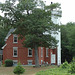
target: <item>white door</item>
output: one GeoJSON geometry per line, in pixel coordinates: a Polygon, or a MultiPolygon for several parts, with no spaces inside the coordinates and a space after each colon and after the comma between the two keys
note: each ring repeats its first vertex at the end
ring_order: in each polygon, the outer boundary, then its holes
{"type": "Polygon", "coordinates": [[[56,59],[54,58],[56,58],[55,54],[51,54],[51,64],[54,63],[56,63],[56,59]]]}

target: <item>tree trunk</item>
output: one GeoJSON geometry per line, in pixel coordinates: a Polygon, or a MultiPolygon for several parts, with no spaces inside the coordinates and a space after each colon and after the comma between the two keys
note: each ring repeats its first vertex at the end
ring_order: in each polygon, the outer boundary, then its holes
{"type": "Polygon", "coordinates": [[[35,67],[39,67],[39,61],[38,52],[38,48],[36,44],[34,50],[35,48],[35,67]]]}

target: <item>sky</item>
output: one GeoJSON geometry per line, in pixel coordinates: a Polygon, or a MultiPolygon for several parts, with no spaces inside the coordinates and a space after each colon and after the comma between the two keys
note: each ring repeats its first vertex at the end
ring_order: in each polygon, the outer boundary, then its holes
{"type": "MultiPolygon", "coordinates": [[[[56,3],[57,2],[61,4],[62,15],[61,20],[60,20],[62,24],[65,24],[69,22],[75,22],[75,0],[42,0],[47,2],[46,3],[48,6],[51,2],[56,3]]],[[[4,2],[6,0],[0,0],[0,2],[4,2]]]]}
{"type": "Polygon", "coordinates": [[[46,4],[50,4],[50,2],[56,3],[57,2],[61,4],[62,15],[61,19],[61,23],[64,24],[68,23],[69,22],[75,22],[75,0],[43,0],[46,1],[46,4]]]}

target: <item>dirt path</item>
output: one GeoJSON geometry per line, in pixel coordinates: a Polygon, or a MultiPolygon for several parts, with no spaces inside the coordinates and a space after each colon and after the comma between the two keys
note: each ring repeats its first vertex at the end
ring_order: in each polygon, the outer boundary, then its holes
{"type": "MultiPolygon", "coordinates": [[[[26,69],[25,73],[21,75],[34,75],[38,72],[42,70],[44,71],[45,70],[56,67],[57,66],[50,66],[37,68],[27,66],[23,67],[26,69]]],[[[15,67],[0,67],[0,75],[14,75],[13,71],[15,67]]]]}

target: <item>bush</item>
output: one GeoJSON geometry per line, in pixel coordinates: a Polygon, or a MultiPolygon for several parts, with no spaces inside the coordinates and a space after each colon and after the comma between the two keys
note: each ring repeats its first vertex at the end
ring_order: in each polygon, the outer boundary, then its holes
{"type": "Polygon", "coordinates": [[[67,71],[70,72],[71,74],[75,73],[75,62],[72,62],[71,65],[70,69],[67,71]]]}
{"type": "Polygon", "coordinates": [[[64,69],[65,69],[69,67],[69,65],[67,61],[65,61],[60,67],[64,69]]]}
{"type": "Polygon", "coordinates": [[[8,67],[13,66],[13,60],[9,59],[6,59],[5,62],[5,66],[8,67]]]}
{"type": "Polygon", "coordinates": [[[15,68],[13,72],[15,72],[13,73],[19,75],[24,73],[25,71],[25,70],[20,64],[19,62],[18,64],[15,68]]]}
{"type": "Polygon", "coordinates": [[[73,57],[72,62],[75,62],[75,57],[73,57]]]}

